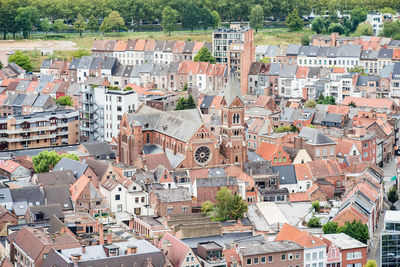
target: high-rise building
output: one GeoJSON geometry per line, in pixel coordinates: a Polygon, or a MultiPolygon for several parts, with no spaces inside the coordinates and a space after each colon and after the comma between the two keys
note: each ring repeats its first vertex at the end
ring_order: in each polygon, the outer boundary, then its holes
{"type": "Polygon", "coordinates": [[[254,41],[253,39],[254,33],[253,29],[248,26],[242,26],[239,24],[231,24],[229,29],[225,28],[220,28],[214,31],[212,37],[212,53],[218,63],[223,63],[228,64],[228,70],[235,69],[237,77],[240,82],[242,94],[247,93],[248,78],[248,74],[251,62],[255,61],[255,54],[254,41]]]}
{"type": "Polygon", "coordinates": [[[385,267],[395,267],[400,265],[400,249],[399,251],[400,243],[400,211],[393,211],[389,210],[385,212],[384,221],[384,229],[381,234],[381,242],[380,246],[381,252],[381,264],[378,266],[385,267]]]}

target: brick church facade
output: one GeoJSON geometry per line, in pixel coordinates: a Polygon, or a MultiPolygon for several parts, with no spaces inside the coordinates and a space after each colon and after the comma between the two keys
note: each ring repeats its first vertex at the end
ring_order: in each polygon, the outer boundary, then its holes
{"type": "Polygon", "coordinates": [[[221,102],[222,110],[222,123],[220,136],[216,136],[203,124],[201,112],[197,109],[174,111],[161,111],[142,105],[135,114],[124,114],[120,126],[120,131],[118,135],[118,146],[119,162],[139,167],[146,155],[158,153],[165,153],[171,164],[171,168],[189,168],[205,166],[216,166],[228,163],[242,163],[247,161],[247,144],[244,123],[244,112],[245,106],[241,96],[240,84],[233,73],[229,79],[221,102]]]}

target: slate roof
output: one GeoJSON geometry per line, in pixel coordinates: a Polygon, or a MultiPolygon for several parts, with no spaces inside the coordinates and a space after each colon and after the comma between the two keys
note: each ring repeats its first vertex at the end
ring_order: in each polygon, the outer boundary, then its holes
{"type": "Polygon", "coordinates": [[[378,58],[381,58],[392,59],[393,53],[393,49],[390,49],[380,48],[378,56],[378,58]]]}
{"type": "Polygon", "coordinates": [[[34,220],[36,220],[35,217],[35,213],[39,212],[43,213],[43,220],[49,220],[53,214],[57,216],[60,219],[64,218],[64,213],[63,215],[61,204],[57,203],[56,204],[52,204],[37,206],[33,206],[29,207],[30,213],[34,220]]]}
{"type": "Polygon", "coordinates": [[[311,144],[313,145],[330,144],[334,144],[335,142],[330,138],[321,132],[317,129],[307,127],[303,127],[300,132],[298,136],[307,140],[306,142],[311,144]]]}
{"type": "Polygon", "coordinates": [[[61,209],[64,211],[67,210],[72,210],[73,208],[72,202],[70,196],[69,185],[65,184],[61,184],[57,185],[54,185],[44,186],[43,189],[47,204],[57,204],[61,205],[61,209]]]}
{"type": "Polygon", "coordinates": [[[176,188],[172,189],[168,189],[154,190],[154,193],[158,199],[162,202],[170,203],[174,202],[191,201],[191,197],[188,189],[186,188],[176,188]]]}
{"type": "Polygon", "coordinates": [[[111,164],[107,161],[102,161],[89,158],[85,160],[85,162],[93,171],[98,177],[100,180],[106,172],[110,165],[111,164]]]}
{"type": "Polygon", "coordinates": [[[283,78],[295,78],[295,77],[297,70],[297,65],[283,65],[283,66],[280,73],[280,77],[283,78]]]}
{"type": "Polygon", "coordinates": [[[77,179],[82,176],[85,172],[88,166],[88,164],[74,160],[64,157],[59,161],[53,169],[53,171],[71,170],[74,174],[77,179]]]}
{"type": "Polygon", "coordinates": [[[40,190],[39,186],[28,186],[30,187],[25,187],[10,189],[10,191],[12,198],[14,202],[20,202],[24,201],[28,202],[29,206],[31,204],[36,206],[45,204],[45,200],[44,196],[40,190]]]}
{"type": "Polygon", "coordinates": [[[0,188],[0,195],[4,194],[4,198],[0,198],[0,204],[2,203],[6,203],[13,202],[10,190],[9,188],[0,188]]]}
{"type": "Polygon", "coordinates": [[[379,83],[379,76],[369,75],[359,75],[357,81],[356,86],[368,86],[368,83],[372,81],[373,82],[379,83]]]}
{"type": "Polygon", "coordinates": [[[322,122],[341,123],[342,121],[342,116],[338,114],[335,114],[327,113],[323,119],[322,118],[322,122]]]}
{"type": "Polygon", "coordinates": [[[109,144],[106,142],[99,142],[96,141],[92,142],[87,142],[80,144],[86,149],[90,156],[94,156],[95,159],[115,159],[115,152],[112,151],[109,144]]]}
{"type": "Polygon", "coordinates": [[[209,178],[197,179],[196,182],[198,188],[203,187],[216,187],[233,186],[237,186],[237,178],[235,177],[211,177],[213,178],[209,178]]]}
{"type": "Polygon", "coordinates": [[[178,112],[171,111],[169,112],[162,111],[143,105],[136,114],[128,114],[128,120],[131,124],[134,121],[138,121],[142,126],[144,130],[154,130],[176,138],[185,141],[189,140],[199,128],[201,125],[201,121],[199,118],[199,113],[198,109],[188,110],[181,110],[178,112]]]}
{"type": "Polygon", "coordinates": [[[294,166],[292,165],[284,165],[280,166],[272,166],[272,169],[274,172],[279,174],[280,183],[281,185],[290,184],[297,184],[297,180],[294,166]]]}
{"type": "Polygon", "coordinates": [[[287,48],[286,54],[288,55],[286,56],[297,56],[299,52],[299,48],[300,50],[301,45],[297,44],[289,44],[287,48]]]}
{"type": "Polygon", "coordinates": [[[360,45],[341,45],[338,50],[337,57],[358,57],[359,59],[362,50],[362,46],[360,45]]]}
{"type": "Polygon", "coordinates": [[[200,108],[204,108],[208,109],[210,107],[215,96],[210,95],[206,95],[206,97],[205,95],[200,105],[200,108]]]}
{"type": "Polygon", "coordinates": [[[231,70],[230,75],[226,84],[224,91],[223,100],[224,98],[226,102],[228,107],[231,105],[236,98],[237,97],[244,103],[241,92],[241,86],[233,70],[231,70]]]}

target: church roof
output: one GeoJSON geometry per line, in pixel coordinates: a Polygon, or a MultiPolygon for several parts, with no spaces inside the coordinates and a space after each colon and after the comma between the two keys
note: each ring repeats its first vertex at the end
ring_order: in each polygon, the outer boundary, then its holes
{"type": "Polygon", "coordinates": [[[142,126],[144,130],[154,130],[186,142],[190,139],[201,126],[202,124],[201,117],[198,109],[184,110],[180,110],[179,112],[173,111],[168,112],[166,111],[161,111],[144,105],[134,114],[128,114],[128,120],[130,124],[139,122],[142,126]]]}
{"type": "Polygon", "coordinates": [[[235,100],[237,96],[243,104],[244,102],[242,98],[241,89],[240,83],[237,78],[234,70],[231,70],[230,75],[225,88],[224,92],[223,99],[225,99],[228,107],[232,104],[234,100],[235,100]]]}

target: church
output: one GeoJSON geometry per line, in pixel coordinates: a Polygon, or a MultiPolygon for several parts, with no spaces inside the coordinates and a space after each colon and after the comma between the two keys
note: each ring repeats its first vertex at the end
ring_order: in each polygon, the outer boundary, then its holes
{"type": "Polygon", "coordinates": [[[245,105],[241,95],[240,84],[236,77],[232,72],[226,85],[221,103],[221,109],[222,123],[220,132],[218,136],[214,135],[203,123],[202,115],[199,109],[172,111],[162,111],[143,105],[133,114],[125,113],[121,121],[118,137],[118,153],[120,162],[140,168],[145,160],[156,154],[167,158],[172,169],[179,168],[191,168],[209,166],[218,166],[224,164],[242,163],[247,161],[247,144],[245,131],[244,114],[245,105]]]}

